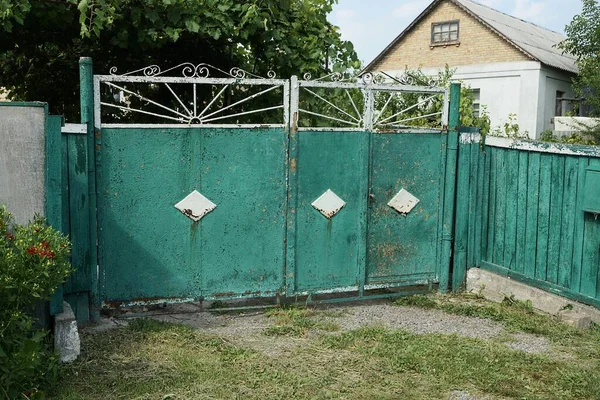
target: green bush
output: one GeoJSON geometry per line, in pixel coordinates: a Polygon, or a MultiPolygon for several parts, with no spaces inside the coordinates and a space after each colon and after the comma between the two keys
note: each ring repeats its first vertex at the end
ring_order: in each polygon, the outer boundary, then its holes
{"type": "Polygon", "coordinates": [[[33,319],[29,314],[36,303],[49,299],[59,284],[63,283],[72,271],[69,261],[70,243],[66,237],[47,225],[44,219],[36,216],[33,221],[26,225],[13,224],[12,217],[4,207],[0,207],[0,392],[0,398],[43,398],[43,390],[58,380],[58,360],[51,347],[48,332],[33,329],[33,319]]]}

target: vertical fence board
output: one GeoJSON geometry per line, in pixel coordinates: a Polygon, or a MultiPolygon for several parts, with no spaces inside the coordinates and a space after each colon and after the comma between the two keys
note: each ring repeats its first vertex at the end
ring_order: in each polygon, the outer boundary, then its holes
{"type": "Polygon", "coordinates": [[[487,218],[488,220],[487,243],[487,255],[486,260],[494,262],[493,255],[494,255],[495,241],[494,243],[496,226],[495,227],[496,208],[497,186],[498,186],[497,177],[497,161],[499,149],[490,149],[489,153],[491,160],[490,159],[489,191],[488,214],[487,218]]]}
{"type": "Polygon", "coordinates": [[[70,235],[70,224],[69,201],[69,171],[68,167],[69,163],[68,156],[69,156],[68,147],[68,135],[64,134],[61,137],[62,160],[61,167],[61,189],[62,195],[61,199],[62,203],[62,232],[67,235],[70,235]]]}
{"type": "Polygon", "coordinates": [[[477,261],[475,257],[476,241],[476,226],[478,206],[478,192],[480,188],[478,185],[479,165],[480,154],[479,153],[479,143],[471,143],[470,148],[470,155],[469,198],[468,218],[469,217],[467,256],[467,268],[477,264],[477,261]]]}
{"type": "Polygon", "coordinates": [[[516,223],[516,241],[514,270],[520,273],[524,273],[527,234],[526,231],[526,226],[528,211],[527,205],[528,179],[529,153],[525,152],[519,152],[518,155],[517,202],[516,223]]]}
{"type": "Polygon", "coordinates": [[[540,153],[529,153],[528,183],[527,204],[526,238],[525,247],[525,252],[524,275],[534,278],[536,264],[537,236],[537,229],[539,198],[540,168],[540,153]]]}
{"type": "Polygon", "coordinates": [[[506,161],[507,151],[506,149],[498,149],[496,156],[497,163],[496,164],[496,195],[495,199],[496,205],[494,222],[495,221],[493,252],[493,263],[504,266],[505,229],[506,219],[506,186],[507,182],[506,169],[507,165],[506,161]]]}
{"type": "Polygon", "coordinates": [[[515,269],[515,262],[517,230],[518,195],[518,175],[519,155],[517,150],[507,150],[505,167],[506,171],[506,195],[505,199],[506,205],[505,218],[504,253],[503,257],[504,261],[503,265],[510,269],[515,269]]]}
{"type": "Polygon", "coordinates": [[[573,259],[571,269],[571,289],[580,292],[581,288],[583,256],[584,230],[584,213],[582,212],[583,196],[586,169],[588,164],[588,159],[584,158],[579,158],[578,169],[577,173],[578,177],[577,184],[577,195],[574,226],[574,236],[573,259]]]}
{"type": "Polygon", "coordinates": [[[481,250],[480,261],[483,260],[489,261],[488,251],[490,246],[489,238],[490,236],[490,217],[489,219],[490,211],[491,187],[492,161],[491,163],[493,149],[487,148],[483,162],[484,166],[482,179],[484,184],[482,200],[482,207],[480,217],[482,222],[481,237],[481,250]]]}
{"type": "Polygon", "coordinates": [[[555,284],[558,282],[558,268],[559,264],[561,236],[564,231],[562,227],[562,209],[565,162],[565,157],[561,155],[553,155],[552,158],[550,192],[550,210],[548,240],[547,277],[548,281],[555,284]]]}
{"type": "Polygon", "coordinates": [[[561,237],[559,255],[557,284],[571,289],[571,268],[573,264],[574,243],[576,203],[577,197],[578,165],[578,158],[570,157],[566,157],[565,164],[563,196],[561,211],[562,217],[562,227],[559,233],[561,237]]]}
{"type": "MultiPolygon", "coordinates": [[[[65,285],[65,294],[83,292],[77,296],[65,297],[72,306],[77,306],[81,316],[87,315],[86,304],[84,298],[88,298],[89,285],[90,280],[88,267],[89,263],[89,243],[88,236],[89,232],[88,197],[87,139],[84,135],[68,135],[67,144],[68,159],[69,203],[70,238],[72,243],[71,261],[75,270],[65,285]],[[77,305],[70,301],[77,298],[77,305]]],[[[79,321],[85,322],[88,318],[83,318],[79,321]]]]}
{"type": "Polygon", "coordinates": [[[456,205],[454,255],[452,281],[452,290],[456,291],[460,289],[463,283],[466,271],[467,264],[468,230],[470,217],[469,213],[470,203],[470,186],[469,182],[470,176],[470,163],[471,165],[470,150],[471,144],[460,142],[459,146],[457,180],[456,201],[456,205]]]}
{"type": "Polygon", "coordinates": [[[552,155],[546,154],[542,154],[540,160],[540,175],[539,198],[538,229],[537,236],[537,249],[535,275],[535,279],[546,280],[547,276],[548,241],[550,210],[551,180],[552,155]]]}
{"type": "Polygon", "coordinates": [[[600,222],[595,219],[594,215],[587,213],[585,214],[584,231],[582,272],[581,277],[581,293],[592,297],[596,297],[598,275],[599,253],[600,222]]]}
{"type": "Polygon", "coordinates": [[[475,231],[475,239],[474,256],[475,260],[474,265],[479,266],[481,263],[484,245],[483,235],[482,231],[483,227],[483,215],[484,201],[486,194],[487,176],[484,170],[486,165],[487,155],[478,145],[477,148],[477,160],[478,168],[477,179],[475,182],[478,189],[477,194],[477,205],[474,211],[476,216],[475,231]]]}

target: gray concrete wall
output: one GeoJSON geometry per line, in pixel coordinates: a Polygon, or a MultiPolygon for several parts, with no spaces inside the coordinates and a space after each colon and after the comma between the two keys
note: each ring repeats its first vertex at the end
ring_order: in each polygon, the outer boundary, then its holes
{"type": "Polygon", "coordinates": [[[45,130],[46,112],[43,106],[8,106],[0,103],[0,205],[6,205],[9,212],[13,214],[17,223],[25,223],[32,219],[36,213],[44,216],[45,190],[45,130]]]}

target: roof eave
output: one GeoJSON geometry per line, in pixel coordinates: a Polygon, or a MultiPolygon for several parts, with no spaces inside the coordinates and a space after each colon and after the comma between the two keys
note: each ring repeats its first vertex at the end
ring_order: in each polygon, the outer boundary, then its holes
{"type": "Polygon", "coordinates": [[[524,49],[512,40],[503,34],[483,19],[478,15],[465,6],[459,1],[455,0],[447,0],[450,1],[486,27],[499,36],[526,56],[532,60],[542,62],[542,61],[524,49]]]}

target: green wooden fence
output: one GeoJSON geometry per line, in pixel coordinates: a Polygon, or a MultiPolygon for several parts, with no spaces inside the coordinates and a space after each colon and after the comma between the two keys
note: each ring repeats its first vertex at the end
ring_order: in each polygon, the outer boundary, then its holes
{"type": "Polygon", "coordinates": [[[600,200],[600,192],[594,194],[593,186],[600,167],[600,150],[595,147],[526,142],[500,138],[488,138],[485,145],[480,145],[479,134],[466,132],[460,136],[457,193],[456,235],[454,251],[453,289],[459,288],[464,280],[464,273],[467,268],[477,266],[573,299],[600,307],[600,276],[599,272],[600,222],[590,207],[600,200]]]}

